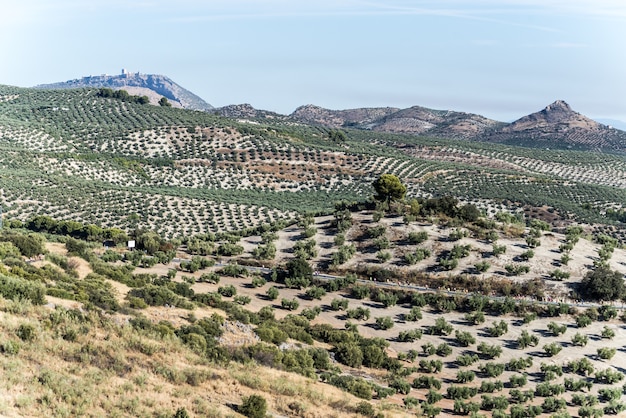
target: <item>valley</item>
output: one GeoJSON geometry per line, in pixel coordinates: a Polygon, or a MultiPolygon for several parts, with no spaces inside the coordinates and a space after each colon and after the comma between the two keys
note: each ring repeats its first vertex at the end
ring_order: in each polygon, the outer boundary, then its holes
{"type": "Polygon", "coordinates": [[[419,108],[330,111],[306,105],[287,117],[258,112],[245,106],[200,111],[101,97],[97,88],[46,90],[0,86],[0,296],[0,367],[4,377],[0,414],[7,416],[251,416],[245,405],[261,396],[271,417],[376,417],[433,416],[552,417],[617,415],[624,412],[624,311],[626,164],[620,130],[609,134],[561,101],[507,126],[472,115],[419,108]],[[382,198],[376,184],[387,175],[396,191],[382,198]],[[450,134],[460,127],[485,134],[480,138],[450,134]],[[401,127],[423,125],[419,118],[429,119],[429,129],[419,132],[401,127]]]}

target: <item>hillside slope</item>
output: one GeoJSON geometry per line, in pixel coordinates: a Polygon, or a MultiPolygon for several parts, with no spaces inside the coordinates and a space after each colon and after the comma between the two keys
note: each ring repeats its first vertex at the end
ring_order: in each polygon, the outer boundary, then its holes
{"type": "Polygon", "coordinates": [[[134,73],[123,72],[121,75],[109,75],[89,76],[78,79],[35,86],[39,89],[72,89],[89,87],[92,88],[99,88],[103,87],[115,89],[126,89],[129,93],[139,95],[148,95],[153,103],[157,103],[160,97],[165,97],[173,104],[186,109],[208,111],[214,108],[196,95],[180,86],[169,78],[162,75],[134,73]]]}
{"type": "MultiPolygon", "coordinates": [[[[620,155],[524,148],[345,128],[340,136],[335,129],[278,118],[250,119],[245,117],[225,118],[208,113],[125,102],[116,99],[99,97],[97,89],[40,90],[0,86],[0,199],[5,217],[25,220],[37,214],[107,226],[154,229],[167,237],[252,228],[274,221],[292,218],[299,212],[324,213],[333,209],[337,201],[360,202],[373,196],[372,182],[383,173],[395,174],[407,185],[409,198],[451,194],[488,210],[495,207],[516,210],[524,206],[548,206],[564,217],[576,217],[590,221],[614,223],[626,201],[626,160],[620,155]],[[618,212],[607,218],[607,210],[618,212]]],[[[234,107],[232,112],[252,112],[249,106],[234,107]]]]}

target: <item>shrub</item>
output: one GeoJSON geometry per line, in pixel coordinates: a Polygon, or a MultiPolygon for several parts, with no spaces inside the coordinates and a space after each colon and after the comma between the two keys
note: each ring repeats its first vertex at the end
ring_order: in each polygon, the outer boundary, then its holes
{"type": "Polygon", "coordinates": [[[525,386],[527,382],[527,378],[526,375],[511,375],[509,379],[510,386],[513,388],[525,386]]]}
{"type": "Polygon", "coordinates": [[[420,231],[416,232],[410,232],[408,236],[408,241],[412,244],[419,244],[424,242],[428,240],[428,233],[425,231],[420,231]]]}
{"type": "Polygon", "coordinates": [[[397,338],[399,342],[413,342],[419,339],[421,339],[422,335],[422,330],[418,329],[413,329],[415,330],[410,330],[402,331],[399,333],[398,338],[397,338]]]}
{"type": "Polygon", "coordinates": [[[472,344],[476,344],[476,340],[474,336],[469,332],[456,330],[455,332],[455,336],[456,340],[460,346],[467,347],[472,344]]]}
{"type": "Polygon", "coordinates": [[[614,356],[616,352],[616,348],[602,347],[597,349],[597,353],[599,358],[606,360],[610,359],[614,356]]]}
{"type": "Polygon", "coordinates": [[[489,377],[498,377],[504,372],[505,366],[504,364],[493,363],[489,362],[479,366],[479,371],[485,375],[489,377]]]}
{"type": "Polygon", "coordinates": [[[505,334],[508,330],[508,323],[503,320],[502,320],[498,322],[494,322],[492,327],[489,327],[487,330],[490,336],[495,337],[499,337],[505,334]]]}
{"type": "Polygon", "coordinates": [[[530,346],[534,346],[533,347],[538,345],[539,339],[536,335],[532,335],[525,330],[523,330],[521,336],[517,338],[518,348],[523,349],[530,346]]]}
{"type": "Polygon", "coordinates": [[[478,388],[475,387],[459,386],[452,385],[447,388],[447,395],[449,399],[468,399],[474,396],[478,393],[478,388]]]}
{"type": "Polygon", "coordinates": [[[391,317],[377,317],[375,320],[377,326],[382,330],[387,330],[393,327],[394,323],[391,317]]]}
{"type": "Polygon", "coordinates": [[[409,383],[402,379],[397,378],[390,382],[389,387],[390,387],[396,390],[396,392],[402,394],[406,395],[406,394],[410,393],[411,387],[409,383]]]}
{"type": "Polygon", "coordinates": [[[446,343],[441,343],[436,347],[436,351],[435,351],[438,356],[445,357],[451,354],[452,352],[452,348],[446,343]]]}
{"type": "Polygon", "coordinates": [[[543,348],[546,354],[551,357],[557,354],[562,350],[562,346],[560,344],[553,342],[554,343],[547,344],[543,346],[543,348]]]}
{"type": "Polygon", "coordinates": [[[267,413],[267,403],[264,397],[257,395],[251,395],[242,399],[242,405],[238,407],[238,412],[247,417],[252,418],[264,418],[267,413]]]}
{"type": "Polygon", "coordinates": [[[554,322],[550,322],[547,327],[548,329],[554,336],[558,336],[566,332],[568,326],[564,324],[560,325],[554,322]]]}
{"type": "Polygon", "coordinates": [[[583,328],[589,326],[593,321],[588,315],[584,314],[576,316],[576,323],[578,328],[583,328]]]}
{"type": "Polygon", "coordinates": [[[578,360],[573,360],[569,363],[567,367],[568,367],[571,373],[579,374],[584,376],[589,375],[594,372],[594,367],[590,360],[586,358],[582,358],[578,360]]]}
{"type": "Polygon", "coordinates": [[[448,335],[452,333],[453,329],[452,325],[447,322],[444,317],[440,317],[436,319],[436,320],[434,325],[428,327],[428,333],[432,335],[448,335]]]}
{"type": "Polygon", "coordinates": [[[469,323],[473,325],[478,325],[484,323],[485,319],[484,312],[480,311],[473,311],[475,312],[471,312],[464,315],[464,319],[469,323]]]}
{"type": "Polygon", "coordinates": [[[375,412],[374,408],[369,402],[365,401],[360,401],[355,408],[355,412],[366,417],[375,417],[375,412]]]}
{"type": "Polygon", "coordinates": [[[237,292],[236,288],[232,285],[228,285],[226,286],[222,286],[218,287],[217,292],[221,295],[225,297],[230,297],[234,296],[238,293],[237,292]]]}
{"type": "Polygon", "coordinates": [[[273,286],[266,291],[266,294],[270,300],[275,300],[278,298],[279,294],[279,292],[277,288],[273,286]]]}
{"type": "Polygon", "coordinates": [[[465,383],[472,382],[475,378],[476,374],[472,371],[465,371],[461,370],[457,372],[456,379],[458,383],[465,383]]]}
{"type": "Polygon", "coordinates": [[[479,361],[479,357],[475,354],[472,355],[468,354],[462,354],[464,355],[459,355],[456,360],[456,362],[459,366],[463,367],[471,365],[479,361]]]}
{"type": "Polygon", "coordinates": [[[413,380],[412,387],[418,389],[435,389],[440,390],[442,385],[440,380],[430,376],[420,376],[413,380]]]}
{"type": "Polygon", "coordinates": [[[478,345],[477,350],[480,354],[486,358],[491,359],[496,358],[500,356],[502,352],[502,347],[499,345],[488,345],[484,342],[482,342],[478,345]]]}
{"type": "Polygon", "coordinates": [[[481,382],[480,391],[482,393],[493,393],[493,392],[502,390],[504,386],[502,382],[498,380],[496,381],[488,381],[484,380],[481,382]]]}
{"type": "Polygon", "coordinates": [[[340,299],[336,298],[331,301],[331,305],[330,306],[333,311],[346,310],[348,306],[348,302],[349,303],[347,299],[340,299]]]}
{"type": "Polygon", "coordinates": [[[410,309],[409,313],[404,315],[404,319],[407,321],[411,321],[414,322],[419,320],[422,319],[422,315],[421,310],[418,306],[414,306],[410,309]]]}
{"type": "Polygon", "coordinates": [[[615,331],[612,329],[606,326],[605,325],[601,333],[601,337],[604,338],[611,339],[615,337],[615,331]]]}
{"type": "Polygon", "coordinates": [[[537,385],[535,389],[535,395],[541,397],[546,397],[558,395],[564,393],[565,389],[563,385],[557,384],[551,384],[548,382],[542,382],[537,385]]]}
{"type": "Polygon", "coordinates": [[[299,302],[294,298],[295,299],[289,299],[283,298],[281,301],[281,306],[283,309],[292,310],[297,310],[299,306],[299,302]]]}
{"type": "Polygon", "coordinates": [[[45,292],[44,287],[40,284],[16,277],[10,277],[0,274],[0,294],[3,298],[11,300],[14,299],[23,299],[30,300],[31,303],[35,305],[42,305],[46,303],[45,298],[45,292]]]}
{"type": "Polygon", "coordinates": [[[520,371],[532,366],[533,362],[532,358],[530,357],[521,357],[519,358],[514,358],[509,361],[506,365],[506,370],[513,371],[520,371]]]}
{"type": "Polygon", "coordinates": [[[310,299],[320,299],[327,294],[326,293],[326,292],[322,287],[312,286],[305,291],[305,295],[310,299]]]}

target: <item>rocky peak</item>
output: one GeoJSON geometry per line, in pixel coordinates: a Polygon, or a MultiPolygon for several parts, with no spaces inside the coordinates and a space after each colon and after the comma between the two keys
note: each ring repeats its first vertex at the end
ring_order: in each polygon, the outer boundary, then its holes
{"type": "Polygon", "coordinates": [[[510,124],[505,130],[508,131],[518,131],[532,129],[561,129],[574,128],[599,129],[599,124],[591,119],[577,112],[573,111],[569,105],[563,100],[558,100],[547,106],[542,110],[523,117],[510,124]]]}

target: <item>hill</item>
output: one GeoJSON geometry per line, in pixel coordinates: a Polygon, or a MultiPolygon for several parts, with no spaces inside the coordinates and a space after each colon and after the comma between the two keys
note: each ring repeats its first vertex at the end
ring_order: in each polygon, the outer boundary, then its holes
{"type": "Polygon", "coordinates": [[[601,124],[573,110],[566,102],[558,100],[540,111],[521,118],[488,134],[486,140],[506,143],[561,148],[565,147],[579,149],[601,149],[619,151],[623,151],[626,144],[626,132],[601,124]]]}
{"type": "MultiPolygon", "coordinates": [[[[229,107],[230,117],[101,96],[99,89],[44,90],[0,86],[0,199],[4,221],[0,236],[0,361],[5,382],[0,414],[11,416],[234,416],[251,394],[265,398],[270,414],[293,417],[453,415],[474,412],[503,416],[551,414],[589,416],[623,412],[624,328],[618,307],[595,302],[624,298],[626,159],[620,154],[544,149],[310,124],[240,106],[229,107]],[[372,200],[372,182],[385,173],[395,174],[407,187],[406,200],[389,204],[372,200]],[[137,242],[134,251],[125,246],[130,238],[137,242]]],[[[536,116],[536,123],[588,124],[561,105],[536,116]]],[[[384,109],[341,117],[371,121],[392,110],[384,109]]],[[[413,108],[406,118],[429,113],[413,108]]]]}
{"type": "Polygon", "coordinates": [[[469,409],[522,416],[530,409],[536,415],[557,412],[586,416],[586,412],[616,414],[626,409],[623,399],[623,316],[617,306],[580,302],[581,280],[600,261],[623,275],[624,249],[611,247],[616,243],[576,225],[560,231],[545,223],[501,213],[464,222],[450,211],[464,213],[463,206],[446,204],[446,213],[433,215],[425,204],[412,220],[379,208],[351,211],[339,208],[332,216],[299,218],[299,223],[246,237],[228,235],[196,237],[177,247],[150,247],[151,231],[137,236],[141,251],[128,251],[123,244],[107,248],[76,238],[89,226],[32,222],[27,229],[13,228],[0,232],[0,333],[5,385],[3,414],[8,416],[119,415],[174,417],[187,416],[235,416],[250,394],[264,398],[270,414],[292,417],[358,416],[407,417],[429,411],[428,416],[449,416],[469,409]],[[225,256],[221,249],[241,245],[242,254],[225,256]],[[355,248],[346,261],[334,256],[346,248],[355,248]],[[331,275],[312,269],[331,264],[331,275]],[[275,256],[258,250],[274,245],[275,256]],[[390,253],[389,257],[374,256],[376,250],[390,253]]]}
{"type": "Polygon", "coordinates": [[[124,89],[131,94],[148,96],[154,105],[162,97],[166,97],[174,106],[192,110],[207,111],[224,117],[240,119],[256,119],[299,123],[338,129],[348,128],[399,134],[424,135],[440,138],[502,143],[530,147],[585,150],[603,150],[613,152],[623,152],[626,148],[626,132],[594,121],[574,111],[563,100],[558,100],[541,111],[523,117],[512,123],[499,122],[477,114],[447,110],[435,110],[419,106],[403,109],[390,107],[332,110],[313,105],[303,105],[289,115],[283,115],[268,111],[256,109],[248,104],[231,105],[215,108],[194,94],[186,90],[167,77],[160,75],[133,73],[123,70],[121,75],[110,75],[90,76],[64,82],[35,86],[46,89],[70,89],[86,87],[124,89]]]}
{"type": "Polygon", "coordinates": [[[307,124],[270,115],[258,120],[240,114],[253,112],[248,106],[231,107],[234,118],[220,117],[210,113],[138,104],[100,96],[97,89],[41,90],[0,86],[0,173],[1,201],[5,216],[24,221],[37,214],[130,230],[138,227],[152,229],[168,237],[255,228],[262,224],[293,218],[300,212],[327,213],[340,201],[354,202],[368,200],[373,194],[371,183],[382,173],[396,174],[407,184],[409,197],[426,197],[452,194],[487,211],[502,209],[517,211],[533,207],[549,208],[557,217],[611,225],[618,236],[626,197],[626,162],[621,155],[537,149],[346,128],[339,129],[307,124]]]}
{"type": "MultiPolygon", "coordinates": [[[[296,122],[340,129],[347,128],[368,130],[379,132],[421,135],[440,138],[449,138],[472,141],[492,142],[531,147],[586,150],[602,150],[614,152],[623,152],[626,148],[626,132],[599,123],[575,111],[564,101],[558,100],[543,110],[523,117],[511,123],[498,122],[476,114],[446,110],[435,110],[417,106],[406,109],[390,108],[362,108],[346,110],[331,110],[312,105],[306,105],[298,108],[286,118],[296,122]]],[[[264,113],[248,108],[246,112],[235,113],[240,117],[265,118],[264,113]]],[[[233,116],[216,108],[218,114],[233,116]]]]}
{"type": "Polygon", "coordinates": [[[161,97],[165,97],[175,106],[181,107],[186,109],[208,111],[214,108],[196,95],[180,86],[169,78],[162,75],[131,73],[123,70],[122,74],[116,75],[109,75],[89,76],[63,82],[39,85],[34,88],[40,89],[59,89],[98,88],[126,89],[130,94],[148,96],[153,104],[157,103],[161,97]]]}

